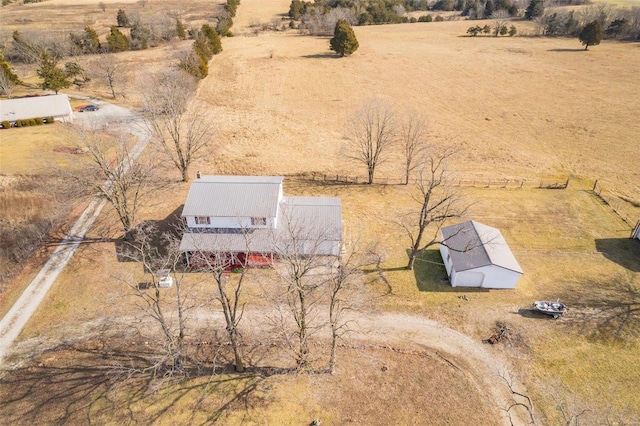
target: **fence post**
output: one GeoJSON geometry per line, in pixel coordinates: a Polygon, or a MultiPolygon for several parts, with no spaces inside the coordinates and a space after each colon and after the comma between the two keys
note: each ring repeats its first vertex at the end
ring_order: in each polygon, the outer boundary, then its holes
{"type": "Polygon", "coordinates": [[[323,174],[323,181],[327,182],[326,181],[327,179],[327,175],[325,174],[323,174]]]}
{"type": "Polygon", "coordinates": [[[598,182],[597,178],[594,183],[592,191],[595,192],[597,187],[598,182]]]}
{"type": "Polygon", "coordinates": [[[565,189],[568,187],[569,183],[569,179],[567,179],[565,183],[564,188],[565,189]]]}

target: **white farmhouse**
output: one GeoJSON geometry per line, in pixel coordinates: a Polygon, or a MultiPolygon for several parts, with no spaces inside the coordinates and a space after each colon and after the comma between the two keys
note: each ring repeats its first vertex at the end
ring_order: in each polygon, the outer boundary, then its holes
{"type": "Polygon", "coordinates": [[[275,176],[199,176],[192,183],[181,215],[187,226],[181,241],[180,250],[185,253],[189,267],[206,266],[207,256],[228,256],[232,259],[226,263],[231,267],[243,265],[256,266],[269,266],[278,255],[293,252],[300,255],[339,255],[342,248],[342,223],[340,199],[331,197],[287,197],[283,195],[283,177],[275,176]]]}
{"type": "Polygon", "coordinates": [[[0,101],[0,121],[8,121],[12,124],[19,120],[53,117],[56,121],[69,122],[73,122],[73,112],[67,94],[56,94],[58,95],[38,96],[10,99],[0,101]]]}
{"type": "Polygon", "coordinates": [[[499,230],[475,221],[470,221],[442,228],[440,250],[452,287],[514,288],[523,272],[499,230]]]}

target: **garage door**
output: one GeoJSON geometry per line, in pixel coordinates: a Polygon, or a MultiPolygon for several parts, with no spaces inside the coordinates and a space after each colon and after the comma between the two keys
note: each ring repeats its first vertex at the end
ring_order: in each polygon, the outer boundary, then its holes
{"type": "Polygon", "coordinates": [[[474,272],[468,271],[466,272],[460,272],[456,274],[456,286],[469,287],[480,287],[482,284],[485,275],[481,272],[474,272]]]}

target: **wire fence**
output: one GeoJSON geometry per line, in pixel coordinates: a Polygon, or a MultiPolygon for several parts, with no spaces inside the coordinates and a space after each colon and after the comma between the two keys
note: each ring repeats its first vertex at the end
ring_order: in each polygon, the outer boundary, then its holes
{"type": "MultiPolygon", "coordinates": [[[[524,188],[529,189],[537,188],[542,189],[568,189],[570,180],[527,178],[529,179],[459,179],[451,181],[450,184],[457,187],[514,189],[524,188]]],[[[597,179],[590,191],[608,207],[628,225],[633,229],[640,219],[640,200],[604,188],[597,179]]],[[[310,172],[296,175],[296,178],[300,179],[339,185],[360,185],[368,184],[368,178],[363,176],[355,176],[337,173],[310,172]]],[[[374,178],[373,183],[377,185],[395,185],[416,184],[416,178],[407,180],[403,177],[394,177],[380,176],[374,178]]]]}
{"type": "MultiPolygon", "coordinates": [[[[561,189],[566,189],[569,184],[569,179],[564,180],[534,179],[458,179],[450,181],[450,185],[458,187],[495,188],[515,189],[522,188],[561,189]]],[[[299,176],[313,181],[318,181],[337,184],[368,184],[368,178],[361,176],[354,176],[343,174],[337,174],[319,173],[315,172],[306,174],[299,176]]],[[[383,176],[374,178],[372,183],[378,185],[397,185],[414,184],[418,181],[414,178],[407,180],[402,177],[387,177],[383,176]]]]}
{"type": "Polygon", "coordinates": [[[640,217],[640,200],[635,200],[630,197],[626,196],[604,188],[596,179],[592,189],[593,194],[597,197],[628,225],[633,228],[640,217]]]}

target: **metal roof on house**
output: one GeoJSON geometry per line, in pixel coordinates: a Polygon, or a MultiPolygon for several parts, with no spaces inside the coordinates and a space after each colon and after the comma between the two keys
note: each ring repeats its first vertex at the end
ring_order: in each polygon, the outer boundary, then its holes
{"type": "Polygon", "coordinates": [[[245,252],[270,253],[274,251],[274,239],[272,229],[255,229],[253,230],[242,230],[245,232],[228,233],[222,232],[218,233],[202,232],[185,232],[182,238],[180,246],[180,251],[200,252],[221,252],[238,253],[245,252]]]}
{"type": "Polygon", "coordinates": [[[289,233],[295,232],[298,227],[309,235],[308,239],[323,239],[329,241],[342,241],[342,227],[341,202],[339,198],[333,197],[284,197],[282,203],[282,216],[279,220],[278,228],[284,229],[288,228],[289,233]]]}
{"type": "Polygon", "coordinates": [[[191,216],[230,217],[276,217],[283,178],[274,176],[202,176],[192,182],[190,190],[182,212],[182,217],[191,216]]]}
{"type": "Polygon", "coordinates": [[[56,117],[73,117],[73,111],[70,105],[67,94],[59,94],[57,95],[39,96],[11,99],[0,101],[0,121],[12,121],[24,119],[43,118],[51,116],[56,117]]]}
{"type": "Polygon", "coordinates": [[[458,271],[463,271],[491,265],[502,267],[519,273],[523,273],[521,268],[499,230],[475,221],[466,222],[442,228],[442,242],[448,247],[454,269],[458,271]]]}
{"type": "Polygon", "coordinates": [[[246,229],[232,232],[224,229],[207,232],[188,232],[183,235],[180,247],[180,251],[237,252],[281,253],[285,252],[309,255],[339,255],[342,238],[342,228],[341,203],[339,198],[323,197],[283,197],[281,215],[276,229],[246,229]]]}

